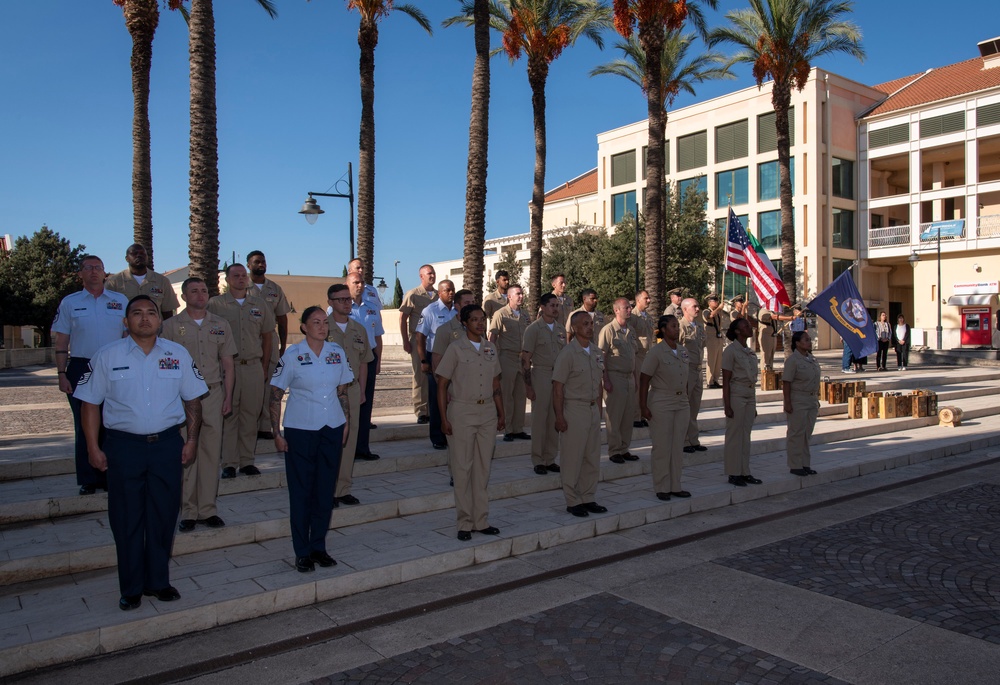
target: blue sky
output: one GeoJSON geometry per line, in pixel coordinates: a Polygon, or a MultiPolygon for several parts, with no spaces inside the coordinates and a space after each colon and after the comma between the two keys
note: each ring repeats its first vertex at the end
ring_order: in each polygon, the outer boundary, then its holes
{"type": "MultiPolygon", "coordinates": [[[[251,0],[216,0],[218,109],[219,115],[221,261],[259,248],[267,253],[270,272],[339,276],[348,256],[347,201],[329,197],[321,203],[327,213],[310,227],[298,213],[307,191],[324,191],[357,162],[359,116],[357,15],[346,10],[346,0],[276,0],[280,16],[273,21],[251,0]]],[[[110,272],[124,268],[124,250],[132,242],[130,41],[120,9],[109,0],[37,0],[5,3],[0,38],[0,234],[27,235],[45,225],[104,258],[110,272]]],[[[406,15],[392,15],[381,24],[376,60],[376,224],[375,273],[391,283],[395,259],[404,289],[417,284],[417,268],[424,262],[461,257],[473,44],[469,28],[440,28],[440,21],[458,11],[458,0],[410,0],[425,11],[435,28],[431,37],[406,15]]],[[[978,56],[975,44],[1000,32],[996,27],[982,28],[978,21],[996,15],[994,2],[967,1],[942,21],[939,3],[857,2],[854,18],[862,29],[868,57],[863,64],[845,56],[825,59],[817,65],[864,83],[873,84],[978,56]]],[[[151,99],[154,248],[159,272],[185,265],[188,259],[188,78],[186,25],[178,14],[163,9],[154,44],[151,99]]],[[[588,75],[593,67],[618,56],[610,33],[603,52],[582,41],[552,64],[548,86],[548,190],[596,166],[596,134],[645,118],[645,101],[638,88],[620,78],[588,75]]],[[[527,232],[534,159],[532,116],[524,60],[512,64],[503,55],[493,59],[487,218],[487,238],[527,232]]],[[[695,98],[679,96],[675,108],[752,85],[748,69],[742,68],[737,80],[701,85],[695,98]]],[[[721,0],[719,12],[709,13],[709,25],[721,24],[723,12],[746,4],[721,0]]]]}

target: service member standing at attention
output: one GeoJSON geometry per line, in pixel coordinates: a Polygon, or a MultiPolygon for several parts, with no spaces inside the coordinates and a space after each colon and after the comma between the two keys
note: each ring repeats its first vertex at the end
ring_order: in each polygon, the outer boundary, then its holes
{"type": "Polygon", "coordinates": [[[574,305],[572,297],[566,293],[567,283],[564,274],[557,274],[550,279],[550,284],[552,288],[552,294],[556,296],[559,308],[558,322],[562,328],[567,329],[569,317],[574,309],[574,305]]]}
{"type": "Polygon", "coordinates": [[[447,448],[447,439],[441,428],[441,415],[438,410],[437,395],[437,384],[433,373],[432,354],[434,340],[438,329],[458,315],[454,307],[455,290],[453,282],[449,280],[442,280],[438,288],[438,298],[424,309],[414,337],[420,356],[423,360],[421,367],[427,378],[429,397],[429,437],[433,448],[442,450],[447,448]]]}
{"type": "Polygon", "coordinates": [[[575,335],[557,356],[553,371],[553,402],[556,430],[562,434],[560,449],[562,486],[568,512],[577,517],[585,517],[592,513],[603,513],[608,510],[594,501],[599,475],[601,406],[604,387],[604,361],[600,351],[591,343],[594,329],[594,319],[585,311],[578,311],[569,319],[575,335]]]}
{"type": "Polygon", "coordinates": [[[535,474],[542,475],[551,472],[559,472],[560,468],[555,462],[558,446],[558,434],[555,429],[555,416],[552,404],[552,372],[556,357],[566,344],[566,333],[558,322],[559,310],[558,298],[551,292],[540,297],[540,316],[527,327],[524,334],[520,359],[527,397],[532,403],[532,423],[531,458],[535,474]]]}
{"type": "Polygon", "coordinates": [[[83,422],[91,465],[108,475],[108,516],[116,547],[121,598],[118,607],[125,611],[140,607],[142,594],[165,602],[181,599],[177,590],[169,584],[169,561],[182,491],[182,466],[196,458],[202,414],[200,398],[209,391],[190,355],[181,345],[156,337],[161,324],[159,308],[151,298],[141,294],[128,302],[124,312],[128,336],[102,347],[90,361],[89,370],[80,381],[74,394],[82,403],[83,422]],[[102,420],[107,434],[103,446],[98,442],[102,420]],[[186,427],[186,439],[181,437],[181,426],[186,427]],[[104,402],[103,418],[99,407],[104,402]]]}
{"type": "Polygon", "coordinates": [[[479,306],[471,305],[461,309],[460,320],[465,325],[466,335],[447,347],[438,369],[438,395],[436,399],[442,416],[442,429],[448,437],[449,462],[453,480],[457,522],[457,539],[470,541],[472,532],[496,536],[500,531],[488,523],[488,485],[496,433],[505,429],[505,417],[500,388],[498,352],[492,343],[485,339],[485,314],[479,306]]]}
{"type": "Polygon", "coordinates": [[[366,330],[350,316],[353,302],[348,285],[334,284],[328,288],[328,303],[333,309],[327,320],[329,331],[327,341],[339,345],[345,352],[353,377],[348,387],[347,396],[350,409],[348,420],[348,437],[342,452],[336,486],[334,508],[340,503],[348,505],[360,504],[360,500],[351,493],[361,406],[366,397],[367,372],[374,359],[366,330]]]}
{"type": "MultiPolygon", "coordinates": [[[[265,254],[258,250],[253,250],[247,256],[247,266],[252,284],[256,287],[256,293],[269,307],[276,324],[276,330],[272,332],[271,353],[265,373],[265,380],[270,379],[280,357],[285,353],[287,338],[287,315],[292,309],[280,285],[266,277],[267,267],[265,254]]],[[[268,408],[270,393],[270,386],[265,384],[257,438],[262,439],[273,439],[270,427],[270,418],[268,414],[268,408]]]]}
{"type": "Polygon", "coordinates": [[[287,348],[270,382],[272,393],[268,404],[277,451],[285,452],[285,467],[289,500],[289,518],[296,569],[300,572],[312,572],[317,564],[326,568],[337,563],[327,552],[325,540],[330,524],[337,478],[343,446],[348,437],[347,419],[349,414],[348,387],[354,379],[344,350],[335,343],[327,341],[329,330],[324,309],[312,305],[303,312],[301,329],[306,339],[287,348]],[[286,390],[290,390],[284,417],[284,436],[280,434],[281,401],[286,390]]]}
{"type": "Polygon", "coordinates": [[[673,315],[679,318],[682,318],[682,311],[681,304],[683,297],[683,288],[676,288],[671,290],[667,293],[670,299],[670,304],[667,305],[664,311],[664,315],[673,315]]]}
{"type": "Polygon", "coordinates": [[[681,323],[675,315],[663,315],[658,322],[658,334],[662,341],[649,352],[641,370],[639,396],[642,414],[651,424],[651,461],[654,490],[658,499],[666,501],[672,496],[684,498],[690,496],[689,492],[682,490],[681,475],[683,464],[683,444],[689,421],[690,407],[687,396],[689,382],[688,359],[686,349],[678,344],[681,323]]]}
{"type": "MultiPolygon", "coordinates": [[[[55,335],[55,356],[60,391],[66,394],[72,410],[75,434],[75,466],[80,495],[93,494],[97,488],[107,489],[105,475],[91,466],[88,456],[88,447],[81,420],[81,403],[73,394],[81,378],[87,370],[89,361],[102,346],[122,338],[124,331],[123,316],[127,299],[121,294],[104,288],[105,273],[102,259],[93,255],[84,255],[78,274],[84,289],[65,297],[60,303],[52,328],[55,335]]],[[[102,436],[97,443],[103,442],[102,436]]]]}
{"type": "Polygon", "coordinates": [[[498,270],[495,275],[495,279],[496,289],[483,299],[483,307],[488,324],[496,311],[508,304],[507,292],[510,284],[509,273],[505,270],[498,270]]]}
{"type": "Polygon", "coordinates": [[[790,321],[793,317],[779,314],[775,311],[762,307],[758,315],[759,325],[759,348],[763,357],[764,369],[773,372],[773,363],[778,339],[781,335],[780,329],[783,321],[790,321]]]}
{"type": "Polygon", "coordinates": [[[792,353],[785,363],[782,376],[783,406],[787,419],[786,445],[788,464],[792,474],[803,476],[817,473],[810,466],[810,441],[818,414],[819,404],[818,395],[821,375],[819,363],[812,354],[812,343],[810,335],[804,331],[798,331],[792,334],[792,353]]]}
{"type": "Polygon", "coordinates": [[[684,452],[706,451],[708,449],[700,444],[698,422],[704,386],[702,362],[704,355],[706,337],[705,328],[701,321],[699,314],[700,308],[694,298],[686,298],[681,302],[680,333],[679,340],[687,352],[689,378],[688,397],[690,408],[689,423],[685,441],[684,452]]]}
{"type": "Polygon", "coordinates": [[[418,424],[429,424],[428,392],[426,376],[422,369],[419,353],[415,344],[414,337],[423,309],[435,299],[437,294],[433,286],[436,280],[436,272],[431,265],[426,264],[420,267],[419,273],[421,284],[407,292],[399,309],[401,335],[405,352],[411,355],[411,362],[413,371],[412,386],[412,402],[418,424]]]}
{"type": "Polygon", "coordinates": [[[232,411],[223,421],[222,469],[221,478],[235,478],[237,471],[247,476],[260,475],[260,471],[254,464],[257,433],[265,383],[265,372],[268,367],[275,323],[269,307],[250,290],[250,282],[245,266],[233,263],[226,270],[227,293],[210,298],[208,310],[228,322],[236,340],[238,352],[235,364],[236,376],[232,411]]]}
{"type": "MultiPolygon", "coordinates": [[[[647,353],[656,344],[655,323],[648,310],[650,299],[647,290],[641,290],[635,294],[635,305],[629,320],[629,325],[635,333],[639,344],[636,350],[636,366],[637,372],[641,369],[647,353]]],[[[641,415],[639,411],[638,392],[637,387],[636,412],[633,422],[633,428],[647,427],[648,423],[641,415]]]]}
{"type": "MultiPolygon", "coordinates": [[[[431,366],[433,374],[435,373],[447,348],[456,340],[465,338],[465,328],[458,314],[436,329],[432,345],[431,358],[432,362],[431,366]]],[[[471,290],[463,289],[455,293],[454,311],[459,313],[467,306],[475,304],[475,297],[471,290]]]]}
{"type": "Polygon", "coordinates": [[[582,306],[572,312],[567,319],[566,325],[567,337],[570,341],[573,336],[573,327],[571,323],[572,315],[581,311],[587,313],[593,322],[595,335],[606,325],[605,317],[603,313],[597,309],[598,300],[596,291],[588,288],[581,292],[581,296],[582,306]]]}
{"type": "Polygon", "coordinates": [[[364,386],[364,401],[361,406],[358,424],[357,442],[355,446],[354,458],[371,461],[379,459],[379,455],[371,452],[370,445],[371,418],[373,405],[375,380],[380,367],[380,360],[382,355],[384,330],[380,310],[376,304],[364,297],[365,287],[362,275],[358,272],[348,273],[346,280],[351,299],[350,317],[364,328],[368,337],[368,342],[374,356],[374,361],[367,366],[367,376],[364,386]]]}
{"type": "Polygon", "coordinates": [[[610,461],[621,464],[627,461],[637,461],[639,457],[628,452],[631,441],[637,395],[636,348],[638,344],[634,331],[627,326],[632,311],[628,298],[620,297],[613,302],[614,318],[599,332],[597,347],[602,353],[605,364],[605,386],[608,392],[605,402],[608,452],[610,461]]]}
{"type": "Polygon", "coordinates": [[[708,297],[708,308],[702,312],[702,317],[705,323],[708,377],[708,389],[721,389],[721,362],[723,350],[726,344],[725,335],[731,320],[728,314],[721,305],[719,296],[713,294],[708,297]]]}
{"type": "Polygon", "coordinates": [[[526,390],[521,368],[520,355],[523,345],[524,334],[530,322],[527,313],[521,310],[523,299],[523,292],[520,285],[513,284],[508,287],[508,304],[495,313],[489,325],[489,339],[497,348],[499,354],[501,369],[501,387],[507,431],[503,438],[506,443],[515,439],[530,440],[531,436],[524,432],[524,426],[526,399],[526,390]]]}
{"type": "Polygon", "coordinates": [[[105,284],[105,289],[120,293],[128,300],[140,294],[148,295],[160,309],[163,319],[167,319],[179,309],[179,302],[171,284],[166,277],[148,268],[148,257],[146,248],[136,242],[127,249],[125,257],[128,267],[124,270],[109,277],[105,284]]]}
{"type": "MultiPolygon", "coordinates": [[[[364,283],[362,297],[362,301],[368,305],[369,309],[375,312],[377,317],[377,328],[384,330],[381,314],[383,303],[377,289],[370,283],[364,283]]],[[[371,380],[366,386],[366,391],[373,398],[375,379],[380,372],[381,356],[381,334],[379,334],[376,348],[376,343],[371,343],[372,351],[375,356],[373,364],[370,368],[371,380]]],[[[364,282],[364,262],[358,258],[354,258],[347,264],[348,274],[358,273],[364,282]]],[[[368,418],[363,418],[368,424],[368,430],[373,430],[378,427],[371,423],[371,413],[372,399],[368,398],[362,406],[362,412],[368,418]]]]}
{"type": "Polygon", "coordinates": [[[205,282],[199,278],[187,278],[182,285],[182,298],[188,306],[177,315],[163,323],[161,337],[183,346],[193,359],[208,388],[208,394],[201,398],[202,408],[202,423],[198,438],[197,458],[184,467],[180,522],[178,528],[179,532],[190,532],[198,522],[215,529],[226,525],[217,512],[217,504],[224,417],[231,413],[235,379],[234,356],[238,351],[235,339],[227,321],[207,311],[209,295],[205,282]]]}
{"type": "Polygon", "coordinates": [[[750,474],[751,431],[756,417],[756,404],[755,387],[757,382],[759,363],[757,356],[747,345],[747,341],[752,335],[752,327],[746,318],[732,320],[726,335],[730,342],[723,352],[723,402],[726,421],[724,452],[724,468],[730,484],[741,487],[763,482],[750,474]]]}

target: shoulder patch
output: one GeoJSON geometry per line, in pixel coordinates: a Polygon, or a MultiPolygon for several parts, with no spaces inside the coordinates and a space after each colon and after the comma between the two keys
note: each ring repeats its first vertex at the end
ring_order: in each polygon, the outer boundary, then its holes
{"type": "Polygon", "coordinates": [[[198,368],[195,362],[192,359],[192,369],[195,376],[198,380],[205,381],[204,377],[198,368]]]}
{"type": "Polygon", "coordinates": [[[91,377],[93,371],[92,366],[89,361],[86,372],[82,375],[77,384],[77,387],[84,385],[88,383],[91,377]]]}
{"type": "Polygon", "coordinates": [[[272,375],[273,378],[278,378],[282,373],[284,365],[282,360],[280,358],[272,375]]]}

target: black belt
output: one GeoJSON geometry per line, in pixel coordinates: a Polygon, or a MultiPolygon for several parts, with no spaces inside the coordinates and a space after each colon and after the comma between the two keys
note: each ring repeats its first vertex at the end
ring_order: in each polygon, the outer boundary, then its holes
{"type": "Polygon", "coordinates": [[[106,429],[106,434],[109,436],[130,440],[137,442],[153,443],[161,441],[179,434],[180,428],[184,425],[182,424],[167,429],[158,433],[144,435],[111,429],[106,429]]]}

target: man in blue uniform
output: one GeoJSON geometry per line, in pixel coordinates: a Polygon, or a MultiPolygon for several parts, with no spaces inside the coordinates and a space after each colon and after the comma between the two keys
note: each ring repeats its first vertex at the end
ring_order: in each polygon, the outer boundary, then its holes
{"type": "Polygon", "coordinates": [[[170,585],[168,567],[182,491],[182,467],[196,457],[202,410],[200,398],[209,391],[189,353],[181,345],[156,337],[162,321],[157,305],[149,296],[139,295],[128,302],[125,308],[126,337],[102,347],[91,360],[73,395],[82,403],[82,420],[91,466],[107,474],[109,523],[116,543],[122,611],[140,607],[142,594],[164,601],[179,600],[179,592],[170,585]],[[102,419],[99,407],[103,402],[104,446],[98,443],[102,419]],[[179,430],[186,424],[186,441],[179,430]]]}

